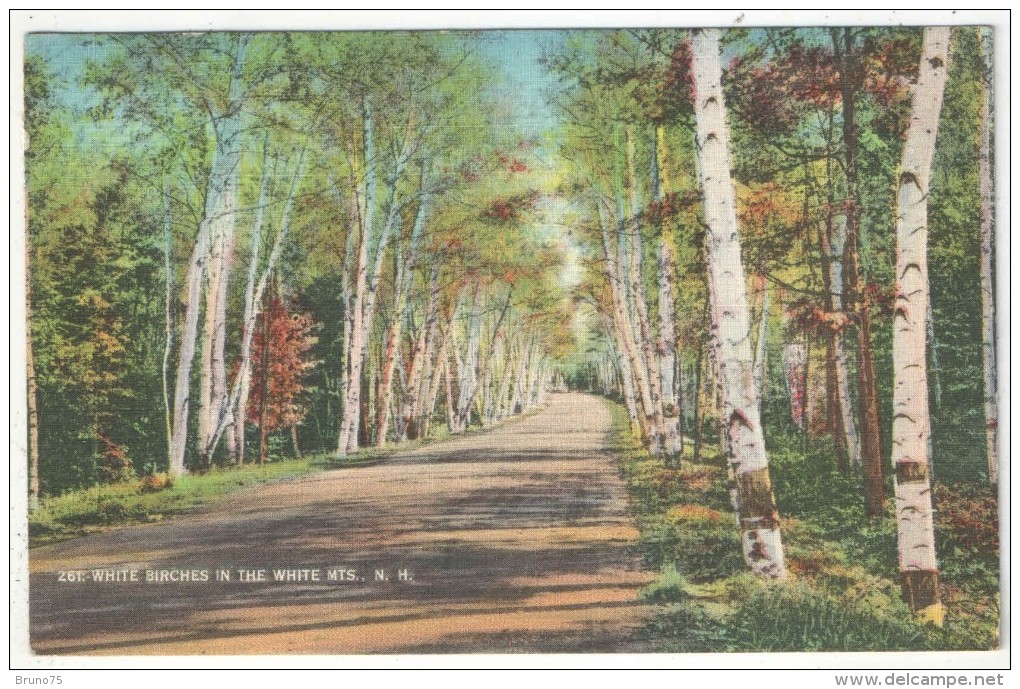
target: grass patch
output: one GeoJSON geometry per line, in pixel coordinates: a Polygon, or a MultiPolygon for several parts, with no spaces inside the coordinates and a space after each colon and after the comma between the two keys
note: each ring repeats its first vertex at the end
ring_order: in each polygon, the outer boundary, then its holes
{"type": "Polygon", "coordinates": [[[799,448],[770,437],[773,485],[778,502],[790,579],[783,582],[764,582],[747,572],[727,491],[725,463],[716,448],[703,448],[703,462],[694,465],[686,455],[680,469],[665,468],[661,459],[651,457],[632,435],[624,408],[613,404],[613,448],[629,488],[641,535],[640,543],[647,567],[661,572],[658,580],[644,589],[642,597],[658,605],[644,632],[654,649],[670,652],[985,650],[998,646],[998,556],[997,509],[992,492],[984,486],[936,486],[936,529],[943,586],[941,591],[950,616],[942,630],[916,623],[900,595],[895,526],[890,499],[888,519],[872,520],[864,516],[859,479],[838,474],[822,447],[805,456],[799,448]]]}
{"type": "Polygon", "coordinates": [[[104,484],[43,499],[38,509],[29,514],[29,545],[33,547],[69,539],[115,526],[159,521],[199,505],[205,504],[247,487],[293,478],[320,470],[325,465],[322,456],[231,468],[215,468],[205,473],[173,477],[162,474],[111,484],[104,484]]]}

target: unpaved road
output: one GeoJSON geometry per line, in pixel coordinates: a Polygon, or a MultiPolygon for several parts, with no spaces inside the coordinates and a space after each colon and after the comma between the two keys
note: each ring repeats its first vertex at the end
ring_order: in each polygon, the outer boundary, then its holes
{"type": "Polygon", "coordinates": [[[605,447],[610,421],[608,409],[598,398],[577,394],[552,395],[543,411],[494,429],[397,454],[376,466],[338,470],[246,491],[163,524],[129,527],[34,550],[30,553],[31,644],[36,654],[291,654],[514,652],[638,652],[647,650],[636,634],[648,609],[636,597],[651,576],[642,569],[625,488],[605,447]],[[91,572],[96,569],[137,570],[142,580],[146,570],[208,570],[209,582],[91,582],[91,572]],[[321,581],[274,581],[273,569],[318,569],[321,581]],[[87,570],[84,583],[59,582],[59,570],[87,570]],[[268,581],[239,581],[240,570],[265,569],[268,581]],[[345,570],[354,581],[327,581],[327,570],[345,570]],[[230,570],[230,581],[216,581],[215,570],[230,570]]]}

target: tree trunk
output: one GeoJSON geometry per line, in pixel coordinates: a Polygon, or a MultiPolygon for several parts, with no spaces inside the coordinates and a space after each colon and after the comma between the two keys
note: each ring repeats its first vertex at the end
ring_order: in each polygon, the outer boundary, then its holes
{"type": "Polygon", "coordinates": [[[806,406],[806,377],[804,372],[806,367],[805,347],[802,343],[787,344],[784,349],[784,366],[787,389],[790,401],[790,423],[799,430],[805,430],[806,406]]]}
{"type": "Polygon", "coordinates": [[[189,413],[191,371],[197,343],[201,293],[206,261],[208,256],[209,224],[207,220],[202,220],[190,260],[187,278],[187,293],[184,305],[184,324],[182,332],[175,386],[173,422],[169,468],[171,474],[178,475],[186,473],[185,460],[185,447],[187,440],[187,428],[189,413]]]}
{"type": "Polygon", "coordinates": [[[423,175],[422,185],[423,195],[416,212],[409,243],[406,249],[406,256],[401,256],[401,251],[397,252],[398,267],[395,283],[396,293],[393,319],[387,335],[378,403],[376,444],[380,447],[384,446],[389,426],[389,412],[393,376],[400,347],[400,342],[408,295],[416,263],[427,210],[428,197],[424,194],[425,180],[423,175]]]}
{"type": "Polygon", "coordinates": [[[415,345],[407,375],[408,379],[407,390],[401,405],[402,426],[401,441],[414,440],[420,435],[417,427],[418,411],[421,400],[427,392],[426,386],[430,379],[427,368],[432,364],[432,357],[438,329],[440,291],[439,286],[439,276],[440,264],[438,258],[434,258],[429,271],[428,294],[424,319],[415,345]]]}
{"type": "Polygon", "coordinates": [[[38,509],[41,489],[40,484],[39,451],[39,418],[37,400],[37,385],[33,353],[33,343],[31,321],[31,278],[26,278],[26,351],[28,438],[29,461],[28,472],[28,510],[38,509]]]}
{"type": "MultiPolygon", "coordinates": [[[[674,287],[676,270],[673,245],[672,220],[662,213],[659,220],[660,230],[657,266],[659,291],[658,298],[659,332],[658,350],[661,381],[664,433],[664,450],[668,458],[678,458],[683,452],[682,418],[683,414],[675,321],[674,287]]],[[[665,127],[658,124],[653,135],[651,160],[653,199],[661,208],[664,200],[664,190],[668,185],[668,170],[665,160],[665,127]]]]}
{"type": "Polygon", "coordinates": [[[367,345],[364,341],[366,330],[363,326],[365,300],[369,266],[369,248],[376,204],[376,184],[373,118],[370,104],[366,101],[363,108],[363,133],[365,190],[358,214],[359,237],[354,277],[354,297],[348,313],[349,338],[345,343],[347,364],[345,394],[337,452],[337,456],[342,458],[358,449],[358,431],[360,419],[363,353],[367,345]]]}
{"type": "Polygon", "coordinates": [[[644,261],[643,242],[638,214],[640,213],[635,166],[635,142],[631,125],[625,128],[627,200],[623,217],[627,219],[626,230],[630,235],[630,255],[629,268],[630,292],[638,325],[638,339],[648,380],[651,414],[648,440],[650,454],[661,454],[663,450],[664,426],[663,401],[660,372],[648,311],[647,293],[644,280],[644,261]]]}
{"type": "Polygon", "coordinates": [[[930,173],[948,68],[950,31],[948,27],[925,28],[918,80],[913,90],[912,114],[903,150],[897,202],[897,254],[896,267],[897,285],[893,335],[893,461],[896,471],[895,486],[900,568],[905,598],[919,617],[941,626],[945,614],[940,598],[933,525],[929,447],[930,424],[928,397],[925,324],[928,300],[927,244],[927,199],[930,173]]]}
{"type": "Polygon", "coordinates": [[[759,317],[758,330],[754,363],[754,382],[760,401],[764,396],[764,389],[767,335],[768,322],[770,309],[770,298],[768,282],[764,275],[758,275],[761,286],[762,294],[762,305],[759,317]]]}
{"type": "Polygon", "coordinates": [[[233,423],[228,430],[228,453],[236,463],[243,463],[245,452],[245,431],[247,403],[250,390],[250,352],[257,316],[257,308],[261,301],[261,294],[256,295],[256,276],[261,252],[262,230],[268,193],[268,172],[267,157],[268,140],[263,147],[260,188],[252,234],[249,264],[244,300],[244,319],[242,325],[242,344],[240,362],[235,381],[237,399],[234,404],[233,423]]]}
{"type": "Polygon", "coordinates": [[[198,423],[198,444],[201,466],[209,466],[212,460],[213,440],[217,435],[220,419],[229,413],[226,368],[226,313],[230,273],[233,259],[242,141],[241,102],[243,86],[242,75],[249,36],[242,33],[239,41],[230,84],[226,111],[214,124],[217,134],[217,146],[220,150],[215,159],[220,167],[213,170],[214,178],[210,187],[215,204],[210,217],[211,253],[207,267],[207,286],[203,338],[200,398],[201,406],[198,423]]]}
{"type": "Polygon", "coordinates": [[[266,416],[268,401],[268,383],[270,362],[269,358],[270,348],[270,314],[269,301],[267,292],[266,301],[263,305],[263,319],[262,350],[260,378],[260,392],[259,425],[260,436],[259,455],[259,465],[265,464],[267,447],[266,416]]]}
{"type": "MultiPolygon", "coordinates": [[[[997,391],[994,265],[994,224],[992,158],[991,139],[992,133],[991,84],[985,83],[982,89],[982,113],[981,136],[979,152],[980,216],[980,235],[981,253],[980,272],[982,299],[983,365],[985,389],[984,398],[986,429],[986,446],[989,481],[994,484],[998,482],[998,396],[997,391]]],[[[985,29],[980,29],[983,62],[986,58],[986,47],[985,29]]]]}
{"type": "Polygon", "coordinates": [[[166,438],[169,464],[172,448],[173,413],[170,401],[168,376],[172,351],[174,326],[172,305],[173,301],[172,233],[169,189],[164,188],[164,215],[163,219],[165,288],[164,314],[165,318],[165,341],[161,372],[161,380],[164,405],[166,438]]]}
{"type": "Polygon", "coordinates": [[[729,139],[721,80],[719,30],[709,29],[695,32],[693,40],[694,70],[694,104],[704,201],[711,292],[717,301],[719,364],[723,395],[723,420],[728,438],[728,459],[736,482],[739,501],[738,515],[745,560],[755,574],[772,578],[784,578],[786,573],[779,521],[771,486],[763,433],[759,420],[759,399],[753,381],[753,365],[750,342],[745,278],[741,260],[734,187],[731,179],[729,159],[729,139]]]}
{"type": "Polygon", "coordinates": [[[640,403],[641,413],[638,418],[640,435],[644,438],[648,437],[651,415],[649,386],[646,372],[638,357],[637,348],[633,336],[632,320],[629,315],[628,302],[621,264],[625,255],[625,233],[620,232],[618,242],[612,242],[609,229],[609,220],[602,203],[598,201],[597,205],[604,256],[613,302],[613,314],[621,351],[626,361],[625,368],[629,370],[632,389],[636,389],[636,398],[640,403]]]}
{"type": "Polygon", "coordinates": [[[362,422],[364,401],[361,396],[363,369],[367,359],[370,331],[375,311],[375,301],[389,238],[398,216],[397,187],[407,160],[410,132],[414,117],[409,118],[393,170],[387,185],[389,191],[385,217],[370,266],[369,245],[373,238],[378,168],[374,140],[374,119],[370,102],[366,100],[363,107],[365,181],[365,196],[362,243],[359,255],[355,302],[357,311],[352,327],[351,366],[340,443],[337,455],[342,456],[356,452],[359,446],[359,428],[362,422]]]}
{"type": "Polygon", "coordinates": [[[857,169],[857,129],[854,97],[862,83],[861,70],[855,57],[853,30],[849,28],[833,29],[833,40],[837,65],[840,71],[840,85],[843,110],[843,136],[847,193],[847,231],[843,262],[846,269],[846,308],[858,324],[858,374],[861,459],[865,476],[865,507],[867,516],[878,517],[884,514],[885,493],[877,389],[871,339],[871,300],[863,285],[859,248],[859,227],[861,200],[857,169]]]}

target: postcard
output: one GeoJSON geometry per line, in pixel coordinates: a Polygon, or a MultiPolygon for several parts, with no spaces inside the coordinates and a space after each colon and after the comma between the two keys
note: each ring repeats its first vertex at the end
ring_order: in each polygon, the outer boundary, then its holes
{"type": "Polygon", "coordinates": [[[1010,38],[996,16],[921,22],[740,17],[694,23],[677,15],[609,23],[460,25],[451,14],[385,29],[318,14],[311,23],[263,14],[203,24],[173,12],[149,22],[123,12],[108,22],[51,23],[23,17],[14,106],[23,144],[11,193],[24,208],[23,244],[14,243],[12,355],[14,533],[12,595],[21,601],[24,664],[140,656],[166,663],[178,656],[362,657],[568,654],[572,657],[708,658],[707,665],[808,651],[816,667],[849,652],[896,666],[908,651],[936,659],[971,650],[970,664],[1002,662],[1004,599],[1000,519],[1008,477],[1007,296],[1002,285],[1009,216],[996,201],[1008,186],[1004,82],[995,69],[1010,38]]]}

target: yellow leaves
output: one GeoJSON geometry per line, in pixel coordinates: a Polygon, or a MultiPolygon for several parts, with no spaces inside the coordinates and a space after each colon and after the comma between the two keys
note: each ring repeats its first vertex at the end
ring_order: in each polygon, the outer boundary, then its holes
{"type": "Polygon", "coordinates": [[[919,622],[932,624],[940,628],[943,626],[946,614],[945,606],[940,602],[917,611],[916,616],[919,622]]]}

